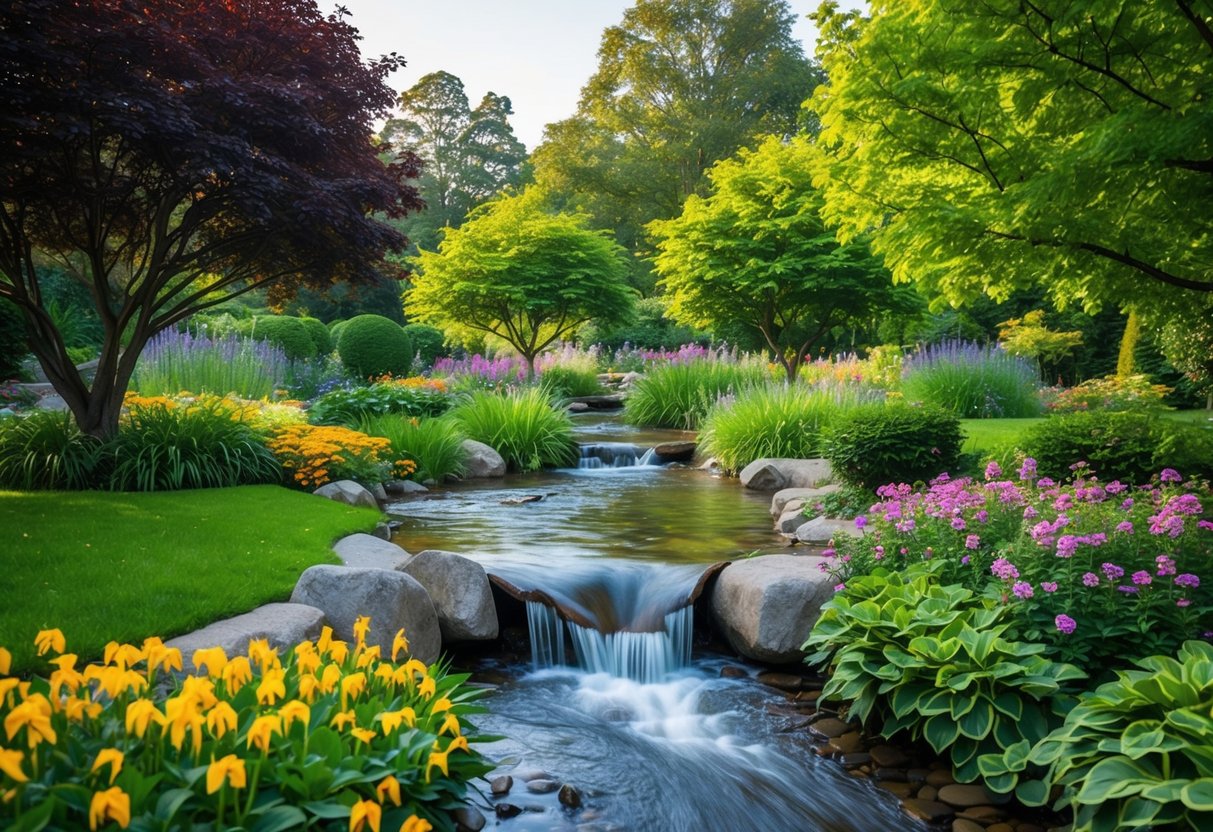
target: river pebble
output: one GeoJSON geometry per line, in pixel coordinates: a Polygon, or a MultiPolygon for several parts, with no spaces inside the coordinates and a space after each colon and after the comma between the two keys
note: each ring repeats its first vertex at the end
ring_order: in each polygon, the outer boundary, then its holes
{"type": "Polygon", "coordinates": [[[561,785],[558,781],[551,779],[535,779],[527,782],[526,787],[529,792],[537,794],[545,794],[553,792],[559,789],[561,785]]]}
{"type": "Polygon", "coordinates": [[[903,805],[910,814],[929,823],[940,823],[953,817],[955,809],[945,804],[933,801],[911,798],[903,801],[903,805]]]}
{"type": "Polygon", "coordinates": [[[939,789],[938,794],[939,800],[957,808],[966,808],[974,806],[991,804],[993,798],[983,786],[977,785],[950,784],[939,789]]]}
{"type": "Polygon", "coordinates": [[[560,788],[558,798],[561,804],[567,808],[575,810],[581,807],[582,797],[580,791],[575,787],[570,784],[565,784],[560,788]]]}
{"type": "Polygon", "coordinates": [[[456,822],[457,828],[461,832],[480,832],[485,826],[487,821],[484,815],[478,809],[469,806],[461,808],[452,813],[452,819],[456,822]]]}
{"type": "Polygon", "coordinates": [[[508,775],[491,778],[490,783],[491,793],[496,796],[503,796],[508,794],[511,790],[513,786],[513,778],[508,775]]]}

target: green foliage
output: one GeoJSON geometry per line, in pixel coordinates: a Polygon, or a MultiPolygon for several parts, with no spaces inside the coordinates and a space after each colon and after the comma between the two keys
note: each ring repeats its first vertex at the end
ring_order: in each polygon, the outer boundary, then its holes
{"type": "Polygon", "coordinates": [[[466,454],[461,444],[466,437],[459,422],[450,417],[434,418],[407,418],[394,414],[365,417],[359,424],[359,430],[369,435],[386,438],[391,444],[393,458],[413,460],[417,468],[409,478],[421,482],[434,481],[440,483],[448,479],[462,477],[466,470],[466,454]]]}
{"type": "Polygon", "coordinates": [[[149,491],[228,487],[237,485],[281,482],[283,475],[282,468],[259,435],[221,402],[209,401],[182,407],[169,402],[155,401],[147,404],[132,406],[117,435],[105,443],[106,487],[121,491],[149,491]]]}
{"type": "Polygon", "coordinates": [[[588,324],[578,332],[579,343],[599,345],[608,353],[619,350],[626,345],[634,349],[661,349],[696,342],[708,345],[710,339],[708,334],[677,324],[667,317],[668,299],[661,297],[645,297],[635,303],[634,318],[630,321],[613,326],[605,327],[592,323],[588,324]]]}
{"type": "Polygon", "coordinates": [[[933,405],[951,410],[961,418],[1026,417],[1038,415],[1043,407],[1038,396],[1040,381],[1037,369],[1025,359],[1009,355],[1000,348],[961,342],[947,342],[923,348],[903,361],[902,392],[907,401],[933,405]]]}
{"type": "Polygon", "coordinates": [[[1072,465],[1084,462],[1103,479],[1117,479],[1129,482],[1145,482],[1164,468],[1174,468],[1189,476],[1213,477],[1213,445],[1207,428],[1180,424],[1144,413],[1092,411],[1052,416],[1030,429],[1021,440],[1024,452],[1036,460],[1041,474],[1061,480],[1069,476],[1072,465]]]}
{"type": "Polygon", "coordinates": [[[337,341],[337,350],[342,362],[350,374],[361,379],[384,375],[402,375],[408,373],[413,359],[413,349],[412,344],[400,325],[380,315],[364,314],[355,317],[344,323],[337,341]]]}
{"type": "Polygon", "coordinates": [[[365,387],[333,390],[314,401],[308,412],[312,424],[356,426],[366,417],[393,414],[412,417],[431,417],[441,415],[450,408],[452,401],[443,382],[418,379],[378,382],[365,387]]]}
{"type": "Polygon", "coordinates": [[[1043,658],[1047,646],[1008,640],[1005,610],[959,586],[938,586],[929,575],[879,572],[849,581],[845,591],[827,602],[803,649],[814,651],[805,659],[810,665],[827,664],[832,671],[821,698],[850,702],[850,714],[865,722],[877,715],[882,735],[890,738],[905,730],[913,739],[925,739],[937,753],[949,755],[957,779],[965,783],[979,778],[978,756],[1001,753],[1019,743],[1040,741],[1059,720],[1057,701],[1063,683],[1085,677],[1079,669],[1043,658]]]}
{"type": "Polygon", "coordinates": [[[468,400],[456,407],[450,414],[463,428],[467,437],[490,446],[502,456],[511,470],[531,471],[546,467],[570,466],[576,464],[577,450],[572,434],[572,424],[566,412],[555,407],[545,391],[539,388],[527,388],[501,393],[480,391],[472,393],[468,400]]]}
{"type": "Polygon", "coordinates": [[[1213,319],[1213,311],[1205,304],[1205,314],[1194,321],[1177,322],[1166,325],[1161,332],[1161,346],[1167,360],[1186,376],[1197,388],[1207,396],[1206,408],[1213,409],[1213,319]]]}
{"type": "Polygon", "coordinates": [[[999,342],[1005,352],[1011,355],[1037,359],[1043,365],[1057,363],[1083,343],[1082,331],[1054,331],[1045,326],[1043,310],[1037,309],[1027,313],[1020,318],[1013,318],[999,324],[999,342]]]}
{"type": "Polygon", "coordinates": [[[334,347],[332,336],[327,326],[317,318],[311,317],[301,317],[299,319],[307,331],[315,347],[315,356],[320,357],[326,356],[332,352],[334,347]]]}
{"type": "Polygon", "coordinates": [[[1213,183],[1204,161],[1213,156],[1213,103],[1208,84],[1213,58],[1208,42],[1207,12],[1188,3],[1073,3],[1063,0],[1027,3],[971,4],[883,4],[866,20],[831,3],[815,15],[823,33],[820,55],[829,83],[817,88],[811,103],[823,126],[815,178],[824,183],[827,221],[840,224],[843,238],[873,234],[873,246],[900,280],[913,281],[957,305],[984,292],[1003,299],[1017,288],[1035,285],[1046,289],[1059,305],[1152,309],[1174,314],[1213,290],[1206,206],[1213,195],[1213,183]]]}
{"type": "Polygon", "coordinates": [[[1057,806],[1074,810],[1074,832],[1117,832],[1136,828],[1204,830],[1213,805],[1213,649],[1207,642],[1189,641],[1180,648],[1177,657],[1155,655],[1135,662],[1140,669],[1117,672],[1117,678],[1082,696],[1080,703],[1067,714],[1064,724],[1033,746],[1023,742],[1000,755],[980,758],[979,764],[989,784],[1007,792],[1035,765],[1049,768],[1042,784],[1016,790],[1028,805],[1044,804],[1052,787],[1065,788],[1057,806]]]}
{"type": "Polygon", "coordinates": [[[555,398],[565,399],[575,397],[599,395],[605,392],[597,377],[597,369],[587,369],[566,365],[556,364],[543,369],[540,375],[540,384],[555,398]]]}
{"type": "Polygon", "coordinates": [[[952,412],[933,407],[918,407],[897,402],[862,406],[840,416],[826,431],[823,451],[835,473],[848,483],[872,490],[885,483],[911,483],[930,480],[942,472],[954,472],[960,460],[962,437],[959,420],[952,412]]]}
{"type": "Polygon", "coordinates": [[[628,424],[694,430],[720,398],[766,382],[769,377],[766,367],[754,362],[735,363],[710,359],[667,364],[653,367],[635,382],[626,399],[624,417],[628,424]]]}
{"type": "Polygon", "coordinates": [[[416,355],[419,356],[423,368],[430,368],[438,357],[447,355],[448,351],[445,344],[445,336],[442,330],[422,324],[415,323],[404,326],[404,332],[409,337],[416,355]]]}
{"type": "MultiPolygon", "coordinates": [[[[423,828],[454,829],[450,813],[466,801],[468,782],[492,769],[469,742],[478,740],[464,719],[485,709],[472,704],[483,692],[465,685],[469,676],[402,656],[365,642],[370,619],[359,619],[353,648],[325,627],[317,642],[302,641],[282,656],[263,639],[250,641],[246,654],[229,657],[222,647],[204,648],[187,657],[157,637],[107,650],[104,664],[77,668],[77,654],[54,655],[48,679],[36,678],[0,703],[9,738],[22,733],[24,751],[7,751],[0,785],[10,797],[0,805],[0,823],[10,829],[81,828],[112,822],[137,829],[239,828],[243,829],[364,828],[369,810],[372,828],[413,828],[421,817],[432,819],[423,828]],[[50,707],[66,688],[73,710],[50,707]],[[327,682],[317,679],[322,664],[327,682]],[[185,666],[193,673],[175,676],[185,666]]],[[[39,631],[40,648],[61,654],[67,647],[62,631],[39,631]]]]}
{"type": "Polygon", "coordinates": [[[439,327],[452,336],[463,338],[488,334],[506,342],[525,358],[531,372],[535,357],[548,345],[567,338],[591,318],[607,323],[628,318],[634,295],[625,285],[625,252],[603,232],[589,229],[585,216],[547,212],[542,194],[534,187],[517,194],[500,197],[479,207],[462,227],[448,231],[437,251],[422,250],[415,262],[418,270],[405,297],[405,309],[410,318],[439,327]]]}
{"type": "Polygon", "coordinates": [[[304,360],[314,358],[317,353],[315,340],[300,318],[286,316],[259,316],[253,319],[249,335],[254,339],[267,341],[281,348],[289,360],[304,360]]]}
{"type": "Polygon", "coordinates": [[[77,490],[91,487],[99,460],[100,442],[81,433],[68,412],[35,411],[24,417],[0,419],[0,488],[25,491],[34,490],[77,490]]]}
{"type": "Polygon", "coordinates": [[[758,458],[812,458],[822,456],[823,434],[830,422],[859,402],[858,396],[844,388],[835,390],[814,388],[803,384],[765,384],[743,388],[734,395],[724,397],[713,405],[701,423],[700,442],[705,453],[715,458],[725,471],[734,474],[758,458]]]}
{"type": "Polygon", "coordinates": [[[22,375],[22,360],[29,352],[23,317],[18,309],[6,300],[0,298],[0,381],[15,379],[22,375]]]}
{"type": "Polygon", "coordinates": [[[679,217],[649,224],[658,252],[654,262],[660,285],[671,298],[668,316],[685,325],[708,329],[719,335],[731,327],[758,333],[791,382],[808,352],[834,328],[868,323],[879,311],[913,308],[917,298],[912,291],[893,289],[888,274],[863,241],[842,246],[820,219],[821,198],[813,185],[810,169],[811,145],[805,137],[786,142],[771,136],[754,151],[743,150],[737,158],[718,162],[708,173],[712,191],[707,197],[689,196],[679,217]]]}

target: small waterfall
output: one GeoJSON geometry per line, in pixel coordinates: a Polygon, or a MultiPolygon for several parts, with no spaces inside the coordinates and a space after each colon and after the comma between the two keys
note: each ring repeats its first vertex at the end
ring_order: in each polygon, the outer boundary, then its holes
{"type": "Polygon", "coordinates": [[[561,619],[556,610],[540,602],[529,601],[526,605],[532,648],[532,660],[537,668],[568,665],[565,647],[565,629],[569,631],[577,665],[591,673],[603,673],[644,683],[657,683],[673,672],[689,665],[691,658],[693,623],[693,606],[688,605],[667,614],[663,619],[664,629],[650,632],[616,631],[606,633],[561,619]]]}
{"type": "Polygon", "coordinates": [[[628,443],[591,443],[581,445],[580,450],[581,454],[577,468],[586,470],[659,466],[654,448],[644,448],[628,443]]]}

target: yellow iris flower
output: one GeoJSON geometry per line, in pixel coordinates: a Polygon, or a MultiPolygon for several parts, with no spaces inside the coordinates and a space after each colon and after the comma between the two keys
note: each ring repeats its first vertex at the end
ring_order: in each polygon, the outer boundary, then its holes
{"type": "Polygon", "coordinates": [[[246,771],[244,761],[232,753],[217,761],[213,759],[207,770],[206,779],[206,789],[208,794],[212,794],[218,791],[226,781],[235,789],[245,788],[247,783],[246,771]]]}
{"type": "Polygon", "coordinates": [[[380,805],[373,800],[362,800],[355,804],[351,809],[349,832],[361,832],[365,827],[369,827],[373,832],[379,832],[382,812],[380,805]]]}
{"type": "Polygon", "coordinates": [[[412,814],[408,819],[405,820],[400,828],[399,832],[432,832],[433,826],[426,820],[412,814]]]}
{"type": "Polygon", "coordinates": [[[400,784],[396,777],[392,775],[387,775],[376,787],[376,792],[381,804],[386,800],[390,800],[395,806],[400,806],[402,802],[401,795],[400,784]]]}
{"type": "Polygon", "coordinates": [[[364,646],[366,642],[366,637],[370,627],[370,616],[360,616],[354,621],[353,630],[356,640],[357,645],[360,647],[364,646]]]}
{"type": "Polygon", "coordinates": [[[49,700],[39,693],[28,697],[8,713],[3,721],[7,739],[11,741],[15,735],[23,726],[26,730],[26,740],[31,749],[45,741],[54,744],[58,737],[50,721],[52,710],[49,700]]]}
{"type": "Polygon", "coordinates": [[[89,817],[89,828],[94,831],[108,820],[113,820],[122,828],[128,828],[130,821],[130,797],[118,787],[113,787],[105,791],[94,793],[90,802],[89,817]]]}
{"type": "Polygon", "coordinates": [[[298,720],[302,722],[306,728],[310,723],[311,711],[307,704],[299,700],[291,700],[280,707],[278,712],[280,717],[282,718],[284,731],[289,731],[290,727],[294,721],[298,720]]]}
{"type": "Polygon", "coordinates": [[[431,699],[436,693],[436,682],[431,676],[427,675],[421,679],[418,689],[419,693],[431,699]]]}
{"type": "Polygon", "coordinates": [[[92,766],[91,771],[95,772],[100,768],[106,765],[110,765],[110,776],[109,781],[111,786],[122,769],[124,759],[124,755],[120,750],[113,748],[108,748],[100,750],[92,766]]]}
{"type": "Polygon", "coordinates": [[[285,671],[280,668],[265,671],[257,690],[257,696],[258,702],[264,705],[274,705],[278,699],[285,697],[286,692],[284,679],[285,671]]]}
{"type": "Polygon", "coordinates": [[[407,653],[409,650],[409,643],[404,633],[404,629],[399,629],[394,638],[391,651],[392,661],[394,662],[398,660],[398,655],[402,652],[407,653]]]}
{"type": "Polygon", "coordinates": [[[242,686],[252,680],[252,670],[248,658],[244,656],[237,656],[225,665],[221,674],[229,694],[236,694],[242,686]]]}
{"type": "Polygon", "coordinates": [[[154,722],[162,727],[166,721],[165,716],[160,712],[155,703],[147,699],[137,699],[130,703],[127,708],[125,718],[125,727],[127,734],[133,733],[138,737],[142,739],[150,724],[154,722]]]}
{"type": "Polygon", "coordinates": [[[58,653],[63,653],[66,648],[65,637],[59,629],[40,630],[35,637],[34,643],[37,648],[37,655],[42,656],[51,651],[58,653]]]}
{"type": "Polygon", "coordinates": [[[21,764],[24,758],[23,752],[16,750],[11,750],[0,748],[0,771],[14,781],[18,783],[28,782],[28,777],[21,768],[21,764]]]}
{"type": "Polygon", "coordinates": [[[449,776],[448,765],[448,755],[449,751],[445,752],[434,749],[430,752],[426,768],[426,782],[429,783],[431,777],[432,769],[436,767],[440,769],[444,775],[449,776]]]}
{"type": "Polygon", "coordinates": [[[216,646],[209,648],[204,648],[195,651],[192,657],[192,663],[199,672],[205,671],[210,678],[215,679],[220,677],[228,663],[228,657],[222,647],[216,646]]]}
{"type": "Polygon", "coordinates": [[[216,739],[220,739],[229,731],[236,729],[238,721],[238,714],[227,701],[219,701],[206,715],[206,725],[212,736],[216,739]]]}
{"type": "Polygon", "coordinates": [[[11,666],[11,654],[9,650],[3,647],[0,647],[0,675],[6,675],[10,672],[11,666]]]}
{"type": "Polygon", "coordinates": [[[281,719],[276,715],[263,715],[255,719],[248,732],[247,747],[257,746],[263,753],[268,753],[270,743],[272,735],[276,733],[282,735],[281,719]]]}

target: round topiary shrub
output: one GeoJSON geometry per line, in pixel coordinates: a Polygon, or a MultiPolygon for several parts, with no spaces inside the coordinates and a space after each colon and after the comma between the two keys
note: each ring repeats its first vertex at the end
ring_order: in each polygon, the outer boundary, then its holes
{"type": "Polygon", "coordinates": [[[249,334],[255,339],[268,341],[282,348],[289,360],[297,360],[313,358],[317,355],[316,345],[303,321],[297,318],[286,316],[262,316],[256,318],[249,334]]]}
{"type": "Polygon", "coordinates": [[[956,470],[960,460],[962,439],[959,420],[953,412],[936,407],[892,403],[864,405],[842,415],[829,426],[825,433],[825,454],[836,474],[849,483],[872,490],[886,483],[911,483],[930,480],[941,473],[956,470]]]}
{"type": "Polygon", "coordinates": [[[449,354],[445,346],[445,337],[443,331],[437,328],[422,324],[410,324],[405,326],[403,330],[410,340],[425,367],[431,367],[436,359],[449,354]]]}
{"type": "Polygon", "coordinates": [[[407,373],[411,365],[413,354],[412,344],[400,325],[383,316],[372,314],[363,314],[350,319],[341,330],[337,345],[337,350],[343,365],[354,377],[365,378],[387,374],[400,375],[407,373]]]}
{"type": "Polygon", "coordinates": [[[317,318],[309,317],[300,317],[300,321],[304,326],[313,342],[317,356],[325,356],[333,351],[333,343],[331,334],[327,326],[317,318]]]}

